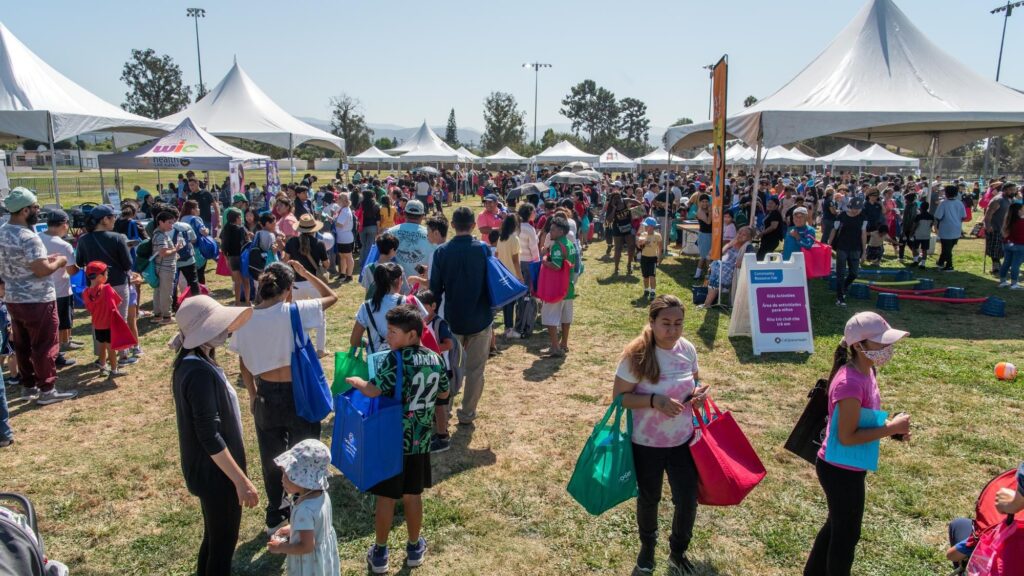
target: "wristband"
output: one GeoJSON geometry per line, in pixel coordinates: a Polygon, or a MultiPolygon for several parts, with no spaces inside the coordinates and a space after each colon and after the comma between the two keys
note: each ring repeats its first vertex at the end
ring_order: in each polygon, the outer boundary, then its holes
{"type": "Polygon", "coordinates": [[[654,408],[654,404],[653,404],[655,396],[655,394],[652,394],[650,397],[650,407],[653,408],[654,408]]]}

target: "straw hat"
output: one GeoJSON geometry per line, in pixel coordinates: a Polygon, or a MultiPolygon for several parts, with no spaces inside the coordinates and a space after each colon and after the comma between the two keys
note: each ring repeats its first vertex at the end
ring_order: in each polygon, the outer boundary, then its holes
{"type": "Polygon", "coordinates": [[[322,223],[318,221],[311,215],[307,213],[302,215],[299,219],[298,229],[301,233],[308,234],[312,234],[317,232],[323,227],[322,223]]]}
{"type": "Polygon", "coordinates": [[[214,339],[225,331],[234,332],[248,321],[252,314],[252,308],[244,307],[225,307],[207,295],[197,295],[184,300],[176,315],[176,321],[181,333],[176,338],[184,348],[189,349],[195,348],[214,339]]]}

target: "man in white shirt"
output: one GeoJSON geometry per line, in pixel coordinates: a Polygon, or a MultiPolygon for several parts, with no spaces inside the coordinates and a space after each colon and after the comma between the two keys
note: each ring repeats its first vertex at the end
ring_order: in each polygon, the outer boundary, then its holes
{"type": "Polygon", "coordinates": [[[71,341],[72,322],[74,307],[70,276],[75,274],[80,270],[74,263],[74,248],[63,239],[69,228],[69,217],[63,210],[55,210],[49,213],[47,220],[47,229],[39,234],[40,239],[47,250],[47,254],[64,256],[70,264],[58,270],[51,275],[55,289],[58,321],[58,336],[60,348],[55,364],[59,368],[75,365],[76,360],[64,358],[63,352],[82,348],[82,343],[71,341]]]}
{"type": "MultiPolygon", "coordinates": [[[[406,222],[386,230],[400,241],[394,261],[402,267],[405,278],[416,275],[420,275],[416,270],[417,265],[430,266],[436,246],[429,241],[427,229],[421,224],[425,215],[425,205],[418,200],[410,200],[406,205],[405,212],[406,222]]],[[[408,293],[408,285],[403,285],[403,293],[408,293]]]]}

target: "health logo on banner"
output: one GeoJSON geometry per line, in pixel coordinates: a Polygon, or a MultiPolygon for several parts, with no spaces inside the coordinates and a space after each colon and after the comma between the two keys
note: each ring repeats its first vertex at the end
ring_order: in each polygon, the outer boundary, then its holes
{"type": "Polygon", "coordinates": [[[754,354],[759,355],[765,352],[814,352],[814,345],[811,323],[809,298],[802,254],[797,252],[787,261],[783,261],[780,254],[768,254],[763,262],[758,262],[753,254],[745,255],[737,286],[734,311],[730,321],[729,336],[751,336],[754,354]]]}

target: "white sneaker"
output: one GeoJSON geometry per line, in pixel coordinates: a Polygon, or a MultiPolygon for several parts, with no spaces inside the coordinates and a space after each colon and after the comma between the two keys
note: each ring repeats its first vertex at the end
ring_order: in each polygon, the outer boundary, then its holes
{"type": "Polygon", "coordinates": [[[54,389],[48,390],[50,391],[40,393],[39,398],[35,401],[39,405],[48,405],[57,403],[77,397],[78,393],[77,391],[67,392],[58,392],[54,389]]]}
{"type": "Polygon", "coordinates": [[[519,339],[521,338],[521,334],[517,331],[514,329],[509,329],[506,333],[506,338],[515,339],[519,339]]]}
{"type": "Polygon", "coordinates": [[[999,283],[998,288],[1002,288],[1009,287],[1011,283],[1008,280],[1004,280],[999,283]]]}
{"type": "Polygon", "coordinates": [[[1010,291],[1011,290],[1024,290],[1024,286],[1018,283],[1014,283],[1009,286],[1010,291]]]}

